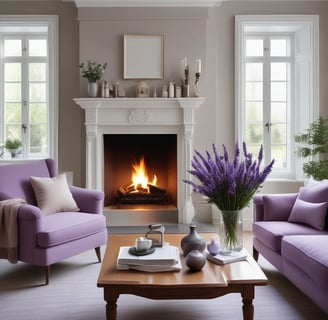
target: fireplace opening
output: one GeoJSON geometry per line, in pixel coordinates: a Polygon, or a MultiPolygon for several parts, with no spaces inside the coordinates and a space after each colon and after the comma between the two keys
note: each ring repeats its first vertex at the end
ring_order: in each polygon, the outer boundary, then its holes
{"type": "Polygon", "coordinates": [[[104,180],[105,206],[120,209],[128,209],[177,207],[177,134],[106,134],[104,137],[104,180]]]}

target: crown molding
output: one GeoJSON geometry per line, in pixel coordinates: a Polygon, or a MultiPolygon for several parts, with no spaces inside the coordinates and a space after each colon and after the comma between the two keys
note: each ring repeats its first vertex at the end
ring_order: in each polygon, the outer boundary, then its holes
{"type": "Polygon", "coordinates": [[[75,0],[76,5],[78,8],[83,7],[209,7],[220,6],[222,2],[228,0],[75,0]]]}

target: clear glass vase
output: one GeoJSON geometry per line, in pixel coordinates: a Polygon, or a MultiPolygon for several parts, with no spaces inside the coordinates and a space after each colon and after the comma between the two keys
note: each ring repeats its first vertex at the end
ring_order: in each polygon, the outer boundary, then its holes
{"type": "Polygon", "coordinates": [[[226,255],[232,255],[236,254],[242,250],[243,246],[243,239],[242,232],[243,228],[242,223],[242,210],[220,210],[219,232],[220,242],[220,253],[226,255]]]}

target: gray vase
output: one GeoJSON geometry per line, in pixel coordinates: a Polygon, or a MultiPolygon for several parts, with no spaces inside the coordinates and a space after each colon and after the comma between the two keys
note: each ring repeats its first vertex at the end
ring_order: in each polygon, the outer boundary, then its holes
{"type": "Polygon", "coordinates": [[[97,97],[98,95],[98,83],[96,82],[92,82],[88,83],[88,96],[91,97],[97,97]]]}
{"type": "Polygon", "coordinates": [[[206,241],[198,234],[196,230],[197,226],[193,224],[189,225],[190,230],[189,234],[183,237],[181,241],[181,248],[184,254],[186,257],[188,253],[193,250],[197,250],[203,253],[206,247],[206,241]]]}

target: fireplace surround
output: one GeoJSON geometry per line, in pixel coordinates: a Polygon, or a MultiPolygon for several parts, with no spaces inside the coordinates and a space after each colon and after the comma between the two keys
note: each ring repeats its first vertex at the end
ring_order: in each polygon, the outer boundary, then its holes
{"type": "Polygon", "coordinates": [[[177,199],[173,209],[158,210],[154,209],[148,210],[124,210],[108,208],[105,203],[104,213],[109,225],[144,225],[148,223],[168,223],[173,222],[190,223],[194,215],[194,208],[191,197],[192,189],[181,180],[191,178],[187,172],[190,167],[193,149],[194,111],[204,102],[206,98],[75,98],[74,100],[85,112],[86,140],[86,187],[105,191],[106,182],[104,176],[105,161],[104,142],[106,136],[142,135],[167,135],[176,137],[176,195],[177,199]]]}

